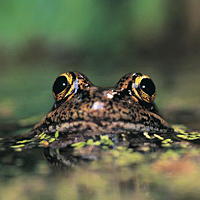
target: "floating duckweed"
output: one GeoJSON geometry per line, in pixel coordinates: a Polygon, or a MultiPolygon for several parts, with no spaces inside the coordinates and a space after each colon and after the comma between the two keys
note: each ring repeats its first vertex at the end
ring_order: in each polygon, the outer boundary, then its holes
{"type": "Polygon", "coordinates": [[[100,136],[101,140],[108,140],[110,138],[106,135],[102,135],[100,136]]]}
{"type": "Polygon", "coordinates": [[[23,141],[18,141],[15,143],[20,144],[31,142],[32,142],[32,140],[21,140],[23,141]]]}
{"type": "Polygon", "coordinates": [[[96,146],[100,146],[103,147],[101,148],[105,150],[109,149],[109,147],[114,145],[113,141],[106,135],[102,135],[104,136],[100,136],[100,140],[96,141],[95,141],[92,139],[90,139],[85,142],[80,142],[72,144],[71,146],[75,148],[76,149],[83,148],[81,147],[88,146],[92,146],[92,145],[96,146]]]}
{"type": "Polygon", "coordinates": [[[10,147],[16,149],[18,148],[26,146],[23,144],[20,145],[14,145],[10,147]]]}
{"type": "Polygon", "coordinates": [[[173,140],[169,138],[164,140],[163,139],[162,143],[172,143],[173,141],[173,140]]]}
{"type": "Polygon", "coordinates": [[[195,140],[200,139],[200,133],[198,132],[192,132],[186,133],[186,132],[183,134],[179,134],[176,136],[182,139],[189,140],[195,140]]]}
{"type": "Polygon", "coordinates": [[[184,130],[178,129],[174,131],[182,134],[189,134],[184,130]]]}
{"type": "Polygon", "coordinates": [[[59,131],[56,131],[55,134],[55,138],[58,138],[59,136],[59,131]]]}
{"type": "Polygon", "coordinates": [[[146,138],[151,139],[153,138],[147,133],[149,132],[143,132],[143,134],[146,138]]]}
{"type": "Polygon", "coordinates": [[[166,143],[162,144],[162,147],[170,147],[172,145],[169,143],[166,143]]]}
{"type": "Polygon", "coordinates": [[[49,141],[49,143],[50,143],[56,140],[55,138],[51,138],[49,141]]]}
{"type": "Polygon", "coordinates": [[[75,143],[70,146],[74,147],[75,149],[79,149],[85,146],[87,144],[84,142],[77,142],[79,143],[75,143]]]}
{"type": "Polygon", "coordinates": [[[164,138],[156,134],[154,134],[155,137],[161,140],[164,140],[164,138]]]}
{"type": "Polygon", "coordinates": [[[56,150],[56,154],[59,155],[60,153],[60,149],[58,147],[56,150]]]}
{"type": "Polygon", "coordinates": [[[89,145],[95,144],[94,143],[93,139],[89,139],[86,144],[89,145]]]}
{"type": "Polygon", "coordinates": [[[196,140],[200,138],[198,137],[191,137],[191,136],[186,139],[188,140],[196,140]]]}
{"type": "Polygon", "coordinates": [[[19,152],[23,151],[22,150],[22,148],[20,147],[12,147],[14,151],[19,152]]]}
{"type": "Polygon", "coordinates": [[[38,137],[41,139],[42,139],[47,135],[43,132],[40,134],[35,136],[38,137]]]}
{"type": "Polygon", "coordinates": [[[20,152],[22,151],[22,148],[19,148],[15,149],[15,151],[20,152]]]}
{"type": "Polygon", "coordinates": [[[97,141],[93,143],[93,145],[98,146],[102,145],[101,144],[101,142],[99,141],[97,141]]]}
{"type": "Polygon", "coordinates": [[[187,136],[185,135],[181,135],[179,134],[176,136],[183,139],[187,139],[187,136]]]}
{"type": "Polygon", "coordinates": [[[104,135],[100,137],[102,139],[100,141],[102,145],[104,145],[113,146],[114,144],[112,140],[106,135],[104,135]]]}
{"type": "Polygon", "coordinates": [[[168,138],[168,139],[163,140],[162,142],[162,146],[165,147],[170,147],[172,142],[173,142],[173,140],[168,138]]]}
{"type": "Polygon", "coordinates": [[[40,139],[44,139],[46,135],[47,134],[43,134],[40,138],[40,139]]]}
{"type": "Polygon", "coordinates": [[[173,127],[175,132],[178,133],[177,136],[178,137],[185,140],[195,140],[200,139],[200,133],[195,131],[189,132],[186,131],[187,128],[185,126],[181,125],[174,125],[173,127]]]}
{"type": "Polygon", "coordinates": [[[173,127],[171,128],[175,129],[179,129],[186,130],[188,128],[184,125],[179,124],[175,124],[171,126],[173,127]]]}
{"type": "Polygon", "coordinates": [[[45,133],[46,132],[42,132],[42,133],[37,136],[41,136],[39,137],[43,136],[45,133]]]}

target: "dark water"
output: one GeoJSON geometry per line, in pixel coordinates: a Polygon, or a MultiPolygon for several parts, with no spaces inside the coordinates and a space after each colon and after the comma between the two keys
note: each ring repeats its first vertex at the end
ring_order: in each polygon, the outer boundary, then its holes
{"type": "Polygon", "coordinates": [[[99,146],[94,146],[91,142],[84,147],[80,148],[82,144],[77,145],[72,149],[64,149],[44,147],[25,149],[19,147],[9,148],[0,151],[0,199],[97,199],[171,199],[199,199],[200,191],[199,192],[200,181],[200,159],[199,155],[200,151],[199,146],[194,144],[194,139],[199,139],[200,132],[188,132],[181,126],[174,126],[177,134],[191,139],[191,143],[184,142],[179,146],[172,146],[167,142],[163,142],[162,148],[152,148],[149,150],[148,145],[145,145],[138,151],[121,146],[112,146],[105,137],[104,139],[107,143],[99,150],[99,146]]]}

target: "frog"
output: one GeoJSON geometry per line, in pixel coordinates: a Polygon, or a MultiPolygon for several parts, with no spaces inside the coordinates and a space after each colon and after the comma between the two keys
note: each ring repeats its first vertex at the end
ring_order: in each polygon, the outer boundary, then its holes
{"type": "Polygon", "coordinates": [[[55,102],[52,109],[33,129],[42,132],[48,132],[48,133],[57,131],[68,134],[79,133],[89,135],[107,133],[116,133],[143,132],[145,131],[150,132],[172,132],[173,130],[169,124],[165,121],[159,113],[154,101],[156,94],[156,88],[151,78],[144,74],[138,73],[129,73],[122,77],[114,87],[108,88],[103,88],[96,86],[83,74],[76,72],[67,72],[69,73],[64,73],[57,77],[52,87],[52,91],[55,102]]]}
{"type": "MultiPolygon", "coordinates": [[[[159,134],[168,134],[173,133],[173,129],[164,119],[160,114],[154,102],[156,95],[156,86],[150,77],[141,73],[129,73],[125,75],[112,87],[105,88],[96,86],[82,73],[70,71],[71,72],[63,73],[57,77],[53,84],[52,93],[55,101],[50,112],[43,117],[40,122],[36,124],[30,132],[18,139],[17,145],[9,145],[15,148],[37,144],[41,144],[44,146],[49,146],[64,147],[90,138],[99,137],[106,134],[107,135],[116,137],[121,136],[134,135],[135,138],[142,133],[146,138],[150,137],[149,134],[153,134],[159,136],[159,134]]],[[[136,139],[140,141],[140,137],[136,139]]]]}

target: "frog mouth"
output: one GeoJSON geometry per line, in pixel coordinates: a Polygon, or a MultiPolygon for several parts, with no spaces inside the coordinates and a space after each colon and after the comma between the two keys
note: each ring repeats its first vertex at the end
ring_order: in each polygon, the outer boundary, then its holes
{"type": "Polygon", "coordinates": [[[58,131],[61,132],[68,134],[69,133],[81,133],[89,135],[107,134],[112,133],[116,133],[114,134],[121,133],[130,133],[147,132],[160,133],[173,132],[173,130],[171,127],[167,127],[161,124],[161,126],[160,127],[148,126],[141,123],[135,123],[120,121],[108,122],[110,121],[97,121],[99,122],[93,121],[74,121],[72,122],[65,122],[61,124],[54,126],[50,126],[49,129],[50,132],[58,131]]]}

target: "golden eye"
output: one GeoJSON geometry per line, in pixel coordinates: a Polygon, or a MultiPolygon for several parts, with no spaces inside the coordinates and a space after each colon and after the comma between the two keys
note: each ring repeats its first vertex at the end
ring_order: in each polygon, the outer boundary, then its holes
{"type": "Polygon", "coordinates": [[[65,73],[60,75],[55,81],[53,85],[52,91],[54,99],[57,101],[60,101],[65,98],[67,99],[73,94],[73,90],[75,83],[76,79],[76,75],[72,72],[68,72],[70,73],[65,73]]]}
{"type": "Polygon", "coordinates": [[[153,82],[147,75],[137,73],[132,77],[134,77],[133,81],[134,81],[132,85],[132,89],[134,93],[139,99],[144,101],[148,103],[152,103],[154,101],[156,94],[156,88],[153,82]]]}

